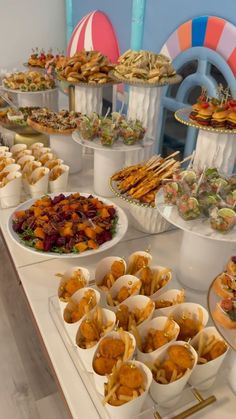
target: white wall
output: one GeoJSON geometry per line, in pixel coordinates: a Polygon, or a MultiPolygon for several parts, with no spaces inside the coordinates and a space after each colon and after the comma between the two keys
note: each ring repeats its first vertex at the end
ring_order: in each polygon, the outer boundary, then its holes
{"type": "Polygon", "coordinates": [[[0,69],[5,68],[10,69],[18,66],[22,63],[26,61],[31,52],[32,48],[37,47],[47,49],[52,47],[55,51],[57,47],[65,52],[66,44],[66,26],[64,0],[0,0],[0,69]]]}

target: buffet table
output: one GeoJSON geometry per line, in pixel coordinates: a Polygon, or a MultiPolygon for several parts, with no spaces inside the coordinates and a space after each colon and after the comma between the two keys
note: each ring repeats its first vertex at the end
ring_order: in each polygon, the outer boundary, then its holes
{"type": "MultiPolygon", "coordinates": [[[[58,383],[69,409],[71,416],[75,419],[85,418],[94,419],[105,417],[94,402],[92,396],[83,384],[83,374],[80,375],[59,333],[50,313],[50,297],[57,295],[58,279],[54,276],[58,272],[64,272],[69,266],[81,265],[93,271],[98,261],[103,257],[110,255],[116,255],[125,256],[137,250],[144,250],[149,248],[152,254],[154,263],[170,267],[176,272],[179,259],[179,245],[183,232],[177,229],[157,235],[150,235],[140,232],[129,226],[128,232],[120,243],[102,255],[96,255],[82,258],[79,262],[75,259],[69,260],[63,260],[36,255],[26,252],[15,244],[9,236],[6,227],[8,217],[12,209],[0,210],[0,222],[1,232],[9,251],[20,282],[24,291],[35,321],[35,325],[39,333],[58,383]]],[[[194,414],[194,418],[209,418],[222,419],[220,418],[230,419],[234,417],[234,411],[236,404],[236,398],[227,384],[227,359],[223,368],[222,368],[215,384],[204,396],[215,394],[217,401],[199,413],[194,414]]],[[[84,169],[80,175],[71,175],[68,191],[93,192],[93,181],[92,160],[89,155],[84,160],[84,169]]],[[[197,302],[206,307],[206,295],[186,289],[187,301],[197,302]]],[[[182,398],[176,407],[175,414],[177,414],[180,405],[180,411],[186,409],[185,391],[182,398]]],[[[125,209],[126,203],[115,198],[111,198],[125,209]]],[[[175,277],[172,282],[173,288],[181,286],[175,277]]],[[[138,418],[143,419],[150,418],[150,410],[149,415],[141,414],[138,418]]],[[[174,416],[164,416],[169,418],[174,416]]]]}

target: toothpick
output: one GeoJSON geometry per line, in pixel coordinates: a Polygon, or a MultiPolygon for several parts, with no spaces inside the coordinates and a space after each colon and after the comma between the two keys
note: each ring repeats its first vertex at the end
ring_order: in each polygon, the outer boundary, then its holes
{"type": "Polygon", "coordinates": [[[191,159],[187,168],[189,170],[191,167],[192,169],[193,161],[195,156],[196,150],[194,150],[191,156],[191,159]]]}
{"type": "Polygon", "coordinates": [[[106,114],[105,114],[104,118],[105,120],[108,116],[111,110],[110,106],[107,110],[106,114]]]}
{"type": "Polygon", "coordinates": [[[121,116],[125,105],[125,103],[123,100],[122,103],[119,113],[120,113],[121,116]]]}

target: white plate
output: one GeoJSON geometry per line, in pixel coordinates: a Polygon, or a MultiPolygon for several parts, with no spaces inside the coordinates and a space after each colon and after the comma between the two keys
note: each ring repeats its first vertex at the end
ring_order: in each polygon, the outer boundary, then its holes
{"type": "Polygon", "coordinates": [[[8,88],[3,85],[1,86],[2,90],[3,90],[10,93],[21,94],[39,94],[56,91],[59,89],[57,87],[50,89],[41,90],[37,91],[22,91],[19,89],[12,89],[8,88]]]}
{"type": "Polygon", "coordinates": [[[224,234],[217,231],[211,228],[210,222],[210,218],[204,217],[205,216],[197,218],[199,219],[186,221],[178,214],[178,210],[176,205],[172,205],[166,204],[164,202],[163,190],[161,189],[156,195],[156,199],[155,203],[156,207],[162,216],[168,221],[172,224],[179,228],[183,230],[197,235],[201,237],[208,238],[214,240],[229,242],[236,242],[236,227],[224,234]]]}
{"type": "MultiPolygon", "coordinates": [[[[11,238],[22,248],[29,252],[44,255],[45,257],[62,258],[67,259],[84,257],[97,254],[105,251],[109,249],[121,241],[127,230],[128,226],[128,220],[125,212],[111,201],[92,194],[94,196],[106,204],[114,206],[118,214],[117,231],[113,239],[103,244],[97,249],[93,250],[93,249],[86,251],[82,253],[59,254],[54,252],[47,252],[35,250],[34,248],[28,247],[21,242],[19,237],[16,232],[13,231],[12,224],[13,216],[16,211],[24,210],[28,208],[37,200],[31,199],[18,206],[10,216],[8,220],[8,232],[11,238]]],[[[65,192],[64,195],[67,196],[71,194],[77,192],[65,192]]],[[[51,194],[47,194],[51,197],[54,197],[58,195],[58,193],[51,194]]],[[[81,195],[87,197],[91,194],[85,193],[81,193],[81,195]]]]}
{"type": "Polygon", "coordinates": [[[149,147],[153,145],[154,141],[150,139],[144,137],[144,139],[137,143],[133,145],[128,145],[124,144],[122,139],[120,138],[114,141],[114,144],[110,146],[106,146],[101,144],[100,138],[96,138],[93,140],[87,140],[83,138],[82,137],[79,132],[80,131],[74,131],[72,135],[73,140],[80,145],[85,146],[92,149],[106,151],[125,151],[123,152],[129,151],[133,151],[140,150],[146,147],[149,147]]]}

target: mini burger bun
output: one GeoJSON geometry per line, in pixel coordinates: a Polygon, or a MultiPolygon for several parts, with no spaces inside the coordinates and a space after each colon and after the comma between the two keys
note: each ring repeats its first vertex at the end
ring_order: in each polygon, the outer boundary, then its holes
{"type": "Polygon", "coordinates": [[[228,315],[224,313],[222,309],[220,308],[218,304],[217,304],[215,309],[212,314],[213,319],[217,322],[223,327],[227,329],[236,329],[236,321],[232,321],[228,316],[228,315]]]}

